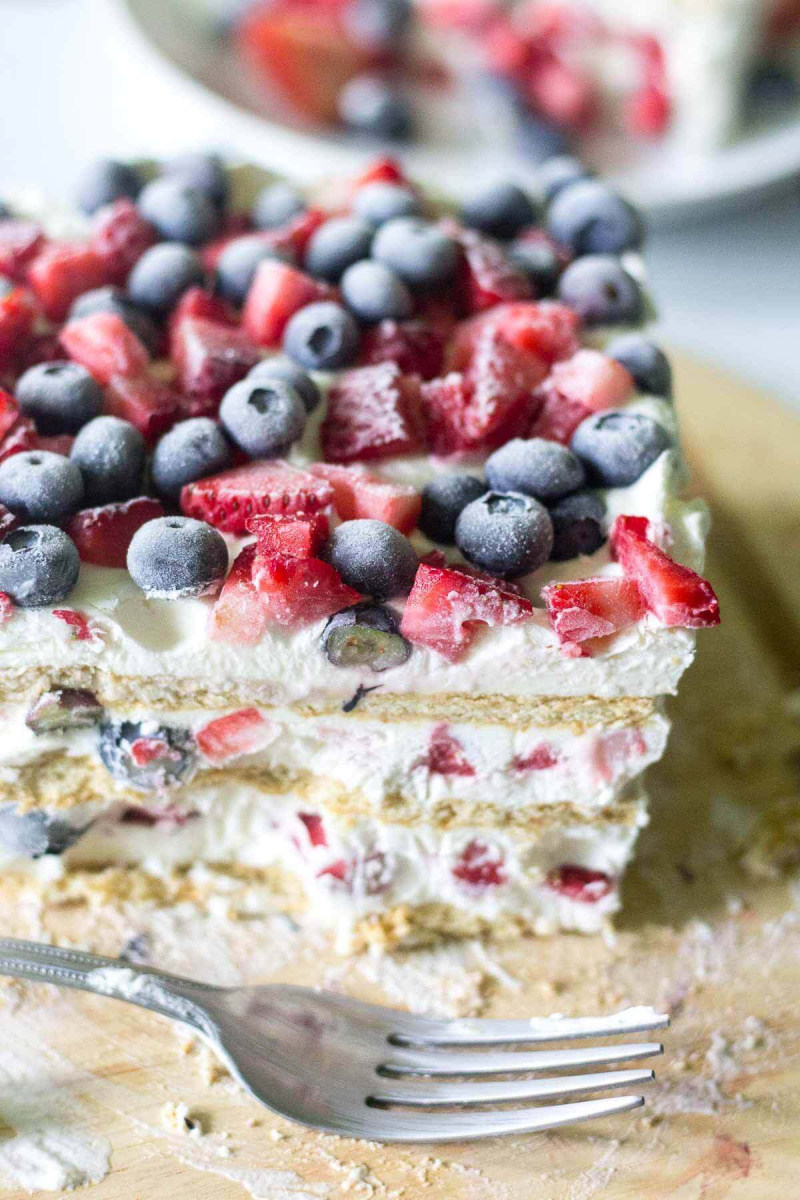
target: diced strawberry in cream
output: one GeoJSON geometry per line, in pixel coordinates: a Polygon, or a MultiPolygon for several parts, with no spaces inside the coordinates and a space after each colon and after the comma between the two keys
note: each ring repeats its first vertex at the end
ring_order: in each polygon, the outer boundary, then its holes
{"type": "Polygon", "coordinates": [[[497,848],[475,839],[466,846],[452,869],[453,876],[459,881],[475,889],[481,890],[502,885],[507,882],[507,874],[502,856],[497,848]]]}
{"type": "Polygon", "coordinates": [[[542,588],[542,595],[559,641],[563,643],[579,643],[593,638],[608,636],[638,621],[645,613],[644,600],[635,583],[628,579],[612,578],[595,578],[548,585],[542,588]]]}
{"type": "Polygon", "coordinates": [[[475,769],[468,759],[460,742],[451,734],[447,725],[443,723],[435,726],[431,734],[427,758],[425,764],[431,773],[446,776],[472,777],[476,774],[475,769]]]}
{"type": "Polygon", "coordinates": [[[513,760],[511,766],[514,771],[519,772],[546,770],[552,769],[560,764],[562,757],[557,748],[545,743],[541,743],[525,755],[516,756],[513,760]]]}
{"type": "Polygon", "coordinates": [[[14,615],[16,611],[16,607],[8,594],[4,592],[0,592],[0,625],[7,623],[14,615]]]}
{"type": "Polygon", "coordinates": [[[420,411],[420,386],[417,377],[404,375],[395,363],[385,363],[380,365],[359,368],[345,372],[335,381],[329,392],[327,412],[321,431],[323,449],[326,461],[336,463],[364,461],[422,452],[424,448],[424,434],[420,411]]]}
{"type": "Polygon", "coordinates": [[[598,735],[594,741],[591,752],[591,764],[597,778],[601,783],[610,784],[616,780],[638,759],[646,753],[647,746],[641,730],[636,727],[627,727],[617,729],[598,735]]]}
{"type": "Polygon", "coordinates": [[[243,308],[242,319],[243,329],[252,342],[259,346],[279,348],[286,325],[295,312],[313,302],[330,298],[332,291],[330,287],[295,268],[278,261],[264,260],[257,269],[243,308]]]}
{"type": "Polygon", "coordinates": [[[82,244],[64,243],[53,243],[45,246],[31,263],[28,270],[28,280],[46,316],[55,321],[60,321],[65,318],[73,301],[85,292],[98,287],[107,281],[107,267],[105,262],[91,247],[82,244]]]}
{"type": "Polygon", "coordinates": [[[103,637],[99,627],[95,624],[82,612],[67,608],[68,609],[52,609],[52,616],[67,625],[70,630],[70,635],[73,640],[90,642],[95,644],[102,641],[103,637]]]}
{"type": "Polygon", "coordinates": [[[555,363],[543,387],[554,390],[566,400],[580,403],[593,412],[623,405],[631,396],[634,389],[633,379],[625,367],[609,356],[592,349],[581,349],[569,359],[555,363]]]}
{"type": "Polygon", "coordinates": [[[263,558],[257,553],[253,565],[253,582],[265,605],[268,623],[291,628],[302,626],[329,616],[341,609],[358,603],[363,597],[357,591],[344,583],[335,569],[329,564],[317,558],[297,559],[283,555],[263,558]]]}
{"type": "Polygon", "coordinates": [[[267,626],[267,613],[263,602],[252,581],[252,568],[256,550],[256,545],[247,545],[237,556],[212,610],[209,625],[209,635],[212,640],[233,644],[254,644],[260,641],[267,626]]]}
{"type": "Polygon", "coordinates": [[[582,903],[595,903],[606,897],[614,888],[615,882],[609,875],[603,872],[571,864],[564,864],[551,871],[546,878],[545,886],[568,899],[582,903]]]}
{"type": "Polygon", "coordinates": [[[60,340],[69,357],[86,368],[101,385],[106,385],[115,377],[137,377],[145,372],[150,362],[149,353],[141,341],[115,313],[98,312],[88,316],[70,321],[61,331],[60,340]]]}
{"type": "Polygon", "coordinates": [[[422,563],[419,568],[402,617],[401,632],[411,641],[435,650],[450,661],[455,662],[464,657],[482,625],[493,626],[517,624],[530,618],[534,609],[527,599],[507,590],[501,581],[493,584],[450,568],[441,568],[422,563]]]}
{"type": "Polygon", "coordinates": [[[195,738],[198,748],[207,760],[215,764],[220,764],[241,756],[257,752],[265,746],[271,737],[271,726],[262,714],[254,708],[246,708],[211,721],[196,733],[195,738]]]}
{"type": "Polygon", "coordinates": [[[327,839],[325,835],[322,818],[319,814],[313,813],[299,812],[297,816],[307,832],[309,842],[313,847],[320,846],[324,847],[328,845],[327,839]]]}
{"type": "Polygon", "coordinates": [[[250,463],[187,485],[182,489],[180,503],[184,514],[206,521],[222,531],[242,536],[247,532],[248,520],[261,513],[311,514],[329,509],[335,495],[331,484],[318,473],[298,469],[281,460],[265,460],[250,463]]]}
{"type": "Polygon", "coordinates": [[[421,494],[413,487],[385,480],[354,467],[325,463],[315,463],[308,468],[312,474],[327,482],[332,489],[334,506],[341,520],[366,519],[380,520],[407,534],[416,527],[421,510],[421,494]]]}
{"type": "Polygon", "coordinates": [[[629,523],[630,518],[617,518],[625,524],[616,524],[612,537],[612,549],[627,578],[635,583],[641,593],[648,611],[654,614],[664,625],[692,628],[714,626],[720,623],[719,603],[710,583],[691,569],[678,563],[629,523]]]}
{"type": "Polygon", "coordinates": [[[310,558],[318,556],[329,536],[329,524],[327,516],[322,513],[308,515],[302,514],[289,515],[267,513],[254,516],[247,522],[248,531],[256,535],[259,555],[265,557],[281,555],[298,558],[310,558]]]}

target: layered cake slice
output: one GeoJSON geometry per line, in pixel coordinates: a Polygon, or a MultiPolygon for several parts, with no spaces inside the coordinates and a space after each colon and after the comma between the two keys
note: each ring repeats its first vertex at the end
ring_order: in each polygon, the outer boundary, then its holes
{"type": "Polygon", "coordinates": [[[706,509],[680,497],[684,481],[666,356],[640,331],[649,313],[639,256],[640,220],[624,199],[573,171],[545,204],[510,184],[483,188],[457,214],[445,212],[385,159],[357,179],[305,198],[283,183],[197,155],[152,172],[104,162],[85,181],[81,198],[90,215],[63,239],[64,220],[11,203],[0,225],[2,372],[0,464],[0,840],[4,880],[53,895],[195,900],[217,895],[249,912],[281,904],[335,931],[343,945],[408,942],[443,934],[598,931],[617,907],[621,876],[647,812],[638,777],[663,752],[669,727],[663,704],[693,658],[695,629],[719,622],[717,601],[701,571],[706,509]]]}

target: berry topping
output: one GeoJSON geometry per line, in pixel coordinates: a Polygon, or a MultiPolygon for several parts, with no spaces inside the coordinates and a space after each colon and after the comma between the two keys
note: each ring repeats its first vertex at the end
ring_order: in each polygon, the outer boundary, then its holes
{"type": "Polygon", "coordinates": [[[216,765],[221,764],[244,755],[256,753],[264,747],[271,735],[272,730],[268,721],[255,708],[246,708],[213,720],[199,730],[195,736],[197,747],[205,758],[216,765]]]}
{"type": "Polygon", "coordinates": [[[370,475],[361,469],[323,463],[314,463],[310,468],[312,474],[328,481],[333,491],[333,503],[342,522],[361,518],[381,521],[407,534],[415,528],[420,514],[421,498],[415,488],[370,475]]]}
{"type": "Polygon", "coordinates": [[[0,544],[0,589],[19,607],[37,607],[51,605],[65,599],[74,588],[78,578],[80,561],[77,549],[67,534],[52,525],[33,525],[20,527],[7,534],[0,544]]]}
{"type": "Polygon", "coordinates": [[[72,360],[86,368],[98,383],[105,386],[113,376],[138,376],[146,370],[150,360],[146,347],[119,316],[111,313],[98,312],[92,315],[72,320],[62,328],[60,339],[62,345],[72,360]]]}
{"type": "Polygon", "coordinates": [[[252,569],[256,551],[256,545],[248,545],[239,554],[235,560],[212,611],[209,627],[210,639],[232,644],[255,644],[260,640],[267,626],[267,613],[261,597],[252,580],[252,569]]]}
{"type": "Polygon", "coordinates": [[[535,223],[537,215],[535,207],[528,195],[518,186],[510,182],[484,184],[471,194],[460,210],[463,223],[493,237],[505,240],[513,238],[524,228],[535,223]]]}
{"type": "Polygon", "coordinates": [[[411,188],[399,183],[377,180],[360,187],[356,192],[352,204],[353,211],[364,221],[376,228],[395,218],[421,216],[422,207],[419,198],[411,188]]]}
{"type": "Polygon", "coordinates": [[[111,380],[106,395],[105,408],[107,412],[132,424],[144,437],[149,444],[173,425],[181,413],[181,399],[171,387],[147,375],[134,378],[115,377],[111,380]]]}
{"type": "Polygon", "coordinates": [[[311,237],[306,251],[305,264],[310,273],[334,283],[338,282],[347,268],[369,256],[374,230],[370,224],[356,216],[331,217],[319,227],[311,237]]]}
{"type": "Polygon", "coordinates": [[[4,438],[16,424],[19,418],[19,406],[16,399],[9,393],[0,389],[0,441],[4,438]]]}
{"type": "Polygon", "coordinates": [[[606,507],[598,494],[588,491],[580,491],[559,500],[549,508],[554,531],[554,543],[550,558],[554,561],[566,561],[581,555],[593,554],[606,540],[603,525],[606,507]]]}
{"type": "Polygon", "coordinates": [[[532,289],[527,275],[516,266],[504,248],[497,242],[470,230],[459,231],[457,239],[462,250],[462,260],[458,283],[458,297],[462,307],[468,313],[478,313],[502,303],[524,300],[531,296],[532,289]]]}
{"type": "Polygon", "coordinates": [[[103,406],[103,392],[84,365],[70,362],[49,362],[29,368],[17,382],[16,395],[21,411],[33,419],[42,434],[76,433],[85,424],[99,414],[103,406]]]}
{"type": "Polygon", "coordinates": [[[535,298],[539,299],[552,295],[555,290],[563,265],[561,258],[546,238],[537,239],[519,238],[508,247],[508,257],[514,267],[526,277],[530,285],[530,290],[535,298]]]}
{"type": "Polygon", "coordinates": [[[299,310],[289,321],[284,332],[283,347],[287,354],[306,369],[330,370],[347,366],[353,362],[358,352],[360,337],[358,326],[353,316],[337,303],[327,301],[310,304],[299,310]]]}
{"type": "Polygon", "coordinates": [[[27,450],[37,448],[38,439],[34,423],[28,417],[20,417],[7,435],[0,443],[0,463],[12,456],[27,450]]]}
{"type": "Polygon", "coordinates": [[[717,625],[720,621],[719,604],[711,584],[689,568],[675,562],[650,540],[629,523],[630,518],[619,518],[612,534],[613,551],[628,579],[635,583],[644,599],[646,606],[664,625],[697,628],[717,625]]]}
{"type": "Polygon", "coordinates": [[[494,584],[453,569],[421,564],[406,604],[401,623],[401,632],[413,643],[424,645],[435,650],[450,661],[455,662],[463,658],[477,635],[479,624],[491,626],[516,624],[530,618],[533,608],[528,600],[504,588],[501,583],[494,584]]]}
{"type": "Polygon", "coordinates": [[[251,382],[262,382],[277,379],[284,381],[291,385],[300,397],[308,414],[312,413],[318,406],[321,398],[319,390],[312,377],[293,363],[276,358],[264,359],[250,371],[247,378],[251,382]]]}
{"type": "Polygon", "coordinates": [[[524,755],[516,756],[512,763],[512,769],[517,772],[524,772],[532,770],[549,770],[559,765],[562,760],[561,755],[557,748],[546,743],[541,743],[524,755]]]}
{"type": "Polygon", "coordinates": [[[8,594],[4,592],[0,592],[0,625],[4,624],[10,620],[15,615],[16,607],[8,594]]]}
{"type": "Polygon", "coordinates": [[[361,603],[334,614],[329,620],[322,635],[322,645],[328,660],[336,667],[368,668],[376,673],[401,665],[409,659],[411,648],[409,642],[401,635],[397,615],[390,609],[379,604],[361,603]]]}
{"type": "Polygon", "coordinates": [[[172,357],[177,366],[181,390],[190,400],[190,416],[213,416],[219,403],[229,389],[244,377],[260,360],[259,352],[243,330],[200,318],[187,318],[179,322],[173,333],[171,351],[172,357]]]}
{"type": "Polygon", "coordinates": [[[280,345],[287,325],[292,317],[306,306],[325,299],[330,293],[328,286],[317,281],[298,269],[280,262],[267,260],[259,264],[247,296],[242,316],[243,327],[251,339],[258,345],[274,348],[280,345]]]}
{"type": "Polygon", "coordinates": [[[287,261],[287,253],[279,250],[261,235],[252,234],[235,238],[228,243],[218,258],[216,265],[216,285],[218,290],[225,299],[238,306],[243,304],[252,285],[258,266],[264,261],[287,261]]]}
{"type": "Polygon", "coordinates": [[[62,816],[54,817],[40,810],[18,815],[13,805],[6,805],[0,811],[0,843],[6,851],[12,855],[36,860],[45,855],[59,856],[78,840],[87,829],[88,825],[74,825],[62,816]]]}
{"type": "Polygon", "coordinates": [[[459,261],[459,247],[454,238],[433,224],[417,217],[401,217],[388,221],[378,229],[372,244],[372,257],[385,264],[404,280],[410,287],[431,287],[446,283],[454,277],[459,261]]]}
{"type": "Polygon", "coordinates": [[[341,120],[350,130],[363,135],[395,141],[405,140],[411,135],[413,123],[411,110],[407,100],[394,84],[381,76],[366,74],[357,76],[344,85],[338,97],[338,114],[341,120]]]}
{"type": "Polygon", "coordinates": [[[428,381],[441,373],[443,367],[446,337],[444,333],[424,319],[413,319],[405,321],[385,320],[363,333],[360,359],[364,364],[375,365],[385,362],[395,363],[405,374],[416,374],[428,381]]]}
{"type": "Polygon", "coordinates": [[[537,173],[537,180],[541,191],[547,201],[552,201],[559,192],[576,182],[585,180],[590,177],[591,173],[587,167],[577,159],[567,155],[559,155],[551,157],[547,162],[542,164],[537,173]]]}
{"type": "Polygon", "coordinates": [[[65,318],[74,300],[84,292],[108,282],[104,260],[90,247],[79,244],[54,243],[44,247],[37,255],[28,269],[28,280],[46,316],[55,322],[65,318]]]}
{"type": "Polygon", "coordinates": [[[220,530],[240,536],[246,534],[248,519],[259,513],[314,513],[325,509],[333,502],[333,489],[326,479],[317,474],[295,468],[282,461],[268,461],[248,464],[189,484],[182,489],[180,500],[183,513],[208,522],[220,530]]]}
{"type": "Polygon", "coordinates": [[[127,552],[127,567],[134,581],[148,597],[171,600],[192,596],[217,595],[228,569],[228,555],[226,543],[220,534],[204,522],[185,517],[169,516],[149,521],[134,534],[127,552]]]}
{"type": "Polygon", "coordinates": [[[424,447],[421,436],[419,409],[419,384],[415,376],[404,376],[395,364],[386,363],[380,365],[355,369],[344,374],[331,387],[328,399],[328,409],[322,429],[322,443],[326,460],[336,463],[383,458],[422,451],[424,447]]]}
{"type": "Polygon", "coordinates": [[[419,526],[423,533],[433,541],[452,546],[455,542],[455,527],[457,519],[466,505],[482,496],[487,489],[485,482],[471,475],[451,475],[443,474],[432,480],[424,489],[422,495],[422,509],[419,520],[419,526]]]}
{"type": "Polygon", "coordinates": [[[579,643],[595,637],[604,637],[623,629],[641,619],[645,611],[643,599],[636,585],[628,579],[610,578],[598,578],[546,585],[541,592],[560,643],[579,643]]]}
{"type": "Polygon", "coordinates": [[[115,780],[139,792],[161,792],[188,782],[195,770],[196,756],[191,734],[184,730],[157,726],[154,721],[142,722],[123,721],[119,723],[102,724],[99,743],[99,754],[104,765],[115,780]]]}
{"type": "Polygon", "coordinates": [[[205,271],[199,255],[189,247],[176,242],[168,242],[153,247],[144,253],[133,269],[128,281],[128,288],[131,298],[136,305],[158,316],[166,316],[176,305],[184,292],[193,287],[202,287],[205,281],[205,271]]]}
{"type": "Polygon", "coordinates": [[[78,203],[84,212],[91,215],[101,208],[123,198],[135,200],[141,190],[142,182],[138,172],[133,166],[111,159],[105,158],[96,161],[85,171],[80,181],[77,192],[78,203]]]}
{"type": "Polygon", "coordinates": [[[361,519],[346,521],[332,531],[326,552],[326,556],[346,584],[363,594],[383,598],[407,595],[413,584],[418,564],[417,555],[409,540],[395,528],[378,520],[361,519]]]}
{"type": "Polygon", "coordinates": [[[90,243],[91,250],[95,252],[103,264],[105,277],[108,282],[119,285],[124,284],[131,270],[139,259],[157,240],[157,233],[130,200],[122,199],[100,212],[94,223],[90,243]]]}
{"type": "Polygon", "coordinates": [[[456,544],[465,558],[495,576],[503,578],[516,578],[536,570],[549,558],[553,543],[553,529],[549,514],[543,506],[531,497],[520,493],[502,493],[490,491],[466,506],[458,518],[456,525],[456,544]]]}
{"type": "Polygon", "coordinates": [[[56,524],[73,513],[80,505],[84,491],[82,476],[78,466],[63,456],[46,451],[34,450],[15,454],[0,464],[0,503],[24,520],[36,524],[56,524]]]}
{"type": "Polygon", "coordinates": [[[72,517],[67,527],[67,532],[77,547],[81,561],[111,568],[125,568],[129,546],[134,534],[145,524],[165,515],[162,505],[156,500],[142,496],[136,498],[81,510],[72,517]]]}
{"type": "Polygon", "coordinates": [[[290,185],[284,182],[277,182],[266,186],[258,193],[251,212],[253,226],[262,230],[278,229],[305,211],[305,202],[301,195],[290,185]]]}
{"type": "Polygon", "coordinates": [[[22,283],[27,282],[27,268],[45,245],[45,239],[41,227],[36,223],[0,217],[0,274],[15,282],[22,283]]]}
{"type": "Polygon", "coordinates": [[[450,732],[447,724],[439,724],[432,730],[427,758],[425,764],[431,773],[449,776],[473,777],[476,773],[475,769],[466,757],[462,745],[450,732]]]}
{"type": "Polygon", "coordinates": [[[307,411],[299,394],[291,384],[282,379],[258,380],[247,378],[233,386],[224,396],[219,413],[221,423],[232,440],[252,458],[270,458],[286,453],[292,444],[302,436],[306,423],[307,411]]]}
{"type": "Polygon", "coordinates": [[[169,317],[168,328],[168,337],[170,356],[175,357],[177,349],[178,337],[183,322],[187,320],[198,319],[221,326],[232,328],[236,326],[237,320],[234,308],[220,296],[198,286],[193,286],[183,294],[169,317]]]}
{"type": "Polygon", "coordinates": [[[589,410],[598,411],[619,406],[630,398],[633,388],[633,381],[625,367],[607,355],[589,348],[580,350],[569,359],[554,364],[548,377],[543,386],[547,391],[552,390],[565,400],[582,404],[589,410]]]}
{"type": "Polygon", "coordinates": [[[9,283],[6,289],[0,282],[0,369],[13,366],[17,367],[24,359],[23,351],[29,346],[36,314],[34,305],[28,292],[15,286],[8,281],[2,281],[9,283]]]}
{"type": "Polygon", "coordinates": [[[541,403],[541,407],[529,431],[529,436],[568,445],[575,430],[585,418],[591,415],[591,410],[580,402],[563,397],[552,385],[549,376],[537,391],[536,396],[541,403]]]}
{"type": "Polygon", "coordinates": [[[215,204],[207,195],[178,176],[174,177],[165,176],[147,184],[139,195],[138,202],[141,213],[164,240],[198,246],[208,241],[217,233],[219,226],[219,213],[215,204]]]}
{"type": "Polygon", "coordinates": [[[297,817],[304,827],[308,836],[308,840],[311,846],[328,846],[322,818],[319,814],[299,812],[297,817]]]}
{"type": "Polygon", "coordinates": [[[564,304],[547,300],[542,302],[530,301],[501,305],[487,314],[472,326],[473,338],[480,336],[480,331],[486,326],[499,330],[505,340],[518,350],[534,356],[549,364],[571,356],[581,347],[578,338],[580,318],[573,310],[564,304]]]}
{"type": "Polygon", "coordinates": [[[568,266],[559,280],[558,297],[579,315],[586,326],[639,323],[644,314],[644,299],[640,286],[614,257],[602,255],[591,255],[577,260],[568,266]]]}
{"type": "Polygon", "coordinates": [[[364,322],[375,323],[387,319],[401,320],[410,316],[413,309],[413,301],[409,289],[396,273],[384,264],[374,260],[362,260],[347,268],[341,282],[343,298],[350,309],[364,322]]]}
{"type": "Polygon", "coordinates": [[[606,487],[627,487],[636,482],[650,465],[672,444],[670,436],[664,427],[648,416],[623,410],[612,410],[587,417],[576,429],[571,442],[572,448],[585,465],[590,481],[606,487]]]}
{"type": "Polygon", "coordinates": [[[213,153],[191,152],[168,161],[163,172],[169,179],[178,179],[192,188],[202,193],[219,209],[224,208],[228,202],[230,187],[227,169],[221,157],[213,153]]]}
{"type": "Polygon", "coordinates": [[[607,348],[607,353],[625,368],[630,375],[637,390],[642,393],[655,395],[669,399],[672,395],[672,372],[670,362],[666,355],[656,344],[639,334],[627,334],[613,340],[607,348]]]}
{"type": "Polygon", "coordinates": [[[146,454],[146,444],[143,435],[130,423],[114,416],[100,416],[89,422],[78,434],[70,450],[70,459],[80,468],[84,485],[84,500],[93,505],[100,505],[127,500],[140,494],[146,454]]]}
{"type": "Polygon", "coordinates": [[[103,709],[94,693],[90,691],[70,688],[64,688],[47,692],[39,696],[28,712],[25,721],[26,726],[38,735],[94,726],[102,719],[103,709]]]}
{"type": "Polygon", "coordinates": [[[317,557],[327,541],[329,534],[329,525],[327,516],[321,513],[309,515],[302,514],[290,515],[268,513],[255,516],[248,521],[248,530],[256,535],[258,554],[263,557],[282,555],[299,558],[317,557]]]}
{"type": "Polygon", "coordinates": [[[614,880],[604,872],[572,864],[564,864],[551,871],[546,878],[545,886],[570,900],[585,903],[595,903],[602,899],[614,889],[614,880]]]}
{"type": "Polygon", "coordinates": [[[502,856],[498,849],[478,840],[472,840],[465,847],[451,872],[456,879],[474,889],[482,890],[488,887],[500,886],[507,882],[507,877],[502,856]]]}
{"type": "Polygon", "coordinates": [[[359,602],[362,596],[342,580],[333,566],[317,558],[298,559],[285,556],[261,557],[256,555],[253,566],[253,581],[263,604],[267,622],[290,628],[302,626],[329,616],[340,609],[359,602]]]}
{"type": "Polygon", "coordinates": [[[572,451],[556,442],[539,438],[525,439],[518,438],[509,442],[491,455],[485,465],[487,478],[492,489],[499,492],[521,492],[539,499],[552,501],[580,488],[585,480],[584,471],[580,461],[572,451]]]}
{"type": "Polygon", "coordinates": [[[161,337],[158,327],[152,318],[135,304],[121,288],[112,286],[103,286],[82,294],[73,303],[69,312],[69,321],[76,320],[99,313],[110,313],[120,318],[153,355],[160,349],[161,337]]]}
{"type": "Polygon", "coordinates": [[[547,210],[547,230],[556,241],[565,246],[576,255],[617,254],[640,247],[644,232],[641,217],[632,205],[606,185],[596,180],[585,179],[560,188],[547,210]]]}

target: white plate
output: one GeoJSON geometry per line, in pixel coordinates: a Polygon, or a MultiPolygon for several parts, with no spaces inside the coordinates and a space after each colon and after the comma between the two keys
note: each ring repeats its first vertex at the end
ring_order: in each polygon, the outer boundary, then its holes
{"type": "MultiPolygon", "coordinates": [[[[189,93],[199,119],[196,128],[224,129],[226,148],[298,179],[318,179],[321,174],[354,172],[365,160],[365,146],[340,135],[321,136],[285,119],[265,115],[265,99],[245,73],[233,52],[199,21],[193,21],[185,0],[116,0],[113,9],[124,44],[158,61],[162,73],[169,71],[173,87],[189,93]]],[[[787,181],[800,171],[800,104],[780,121],[744,131],[736,142],[705,157],[680,156],[665,149],[648,151],[635,165],[611,178],[659,224],[682,220],[706,210],[741,204],[787,181]]],[[[497,129],[498,114],[483,102],[466,139],[463,114],[441,103],[424,108],[426,139],[402,149],[402,158],[419,177],[442,182],[456,196],[473,185],[478,171],[482,177],[510,171],[522,182],[533,169],[522,159],[511,153],[497,129]]],[[[204,143],[194,128],[186,140],[190,145],[204,143]]]]}

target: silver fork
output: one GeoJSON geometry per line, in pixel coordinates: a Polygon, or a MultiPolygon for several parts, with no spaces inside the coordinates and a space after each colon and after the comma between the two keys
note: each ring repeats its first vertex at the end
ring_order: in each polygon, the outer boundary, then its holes
{"type": "Polygon", "coordinates": [[[187,1024],[200,1033],[249,1092],[276,1113],[325,1132],[383,1142],[445,1142],[538,1131],[628,1111],[645,1103],[640,1094],[518,1108],[485,1107],[557,1099],[583,1093],[643,1084],[655,1078],[650,1068],[557,1075],[541,1073],[600,1067],[647,1058],[663,1052],[662,1044],[649,1042],[620,1045],[538,1050],[494,1050],[501,1046],[518,1046],[638,1033],[666,1027],[670,1018],[643,1007],[600,1018],[533,1018],[529,1020],[447,1020],[429,1019],[364,1003],[332,993],[285,985],[221,988],[106,957],[19,940],[0,938],[0,974],[75,988],[126,1001],[187,1024]],[[485,1078],[533,1074],[536,1078],[519,1079],[485,1078]]]}

